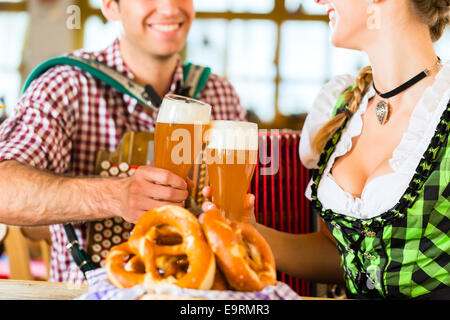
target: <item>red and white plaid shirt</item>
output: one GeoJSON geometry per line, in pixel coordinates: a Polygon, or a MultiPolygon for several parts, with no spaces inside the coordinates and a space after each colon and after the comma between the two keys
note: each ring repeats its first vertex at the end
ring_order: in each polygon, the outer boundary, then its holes
{"type": "MultiPolygon", "coordinates": [[[[154,132],[157,113],[142,105],[133,98],[123,94],[77,68],[70,66],[55,66],[33,81],[18,103],[14,112],[0,127],[0,161],[11,159],[60,174],[82,176],[94,174],[96,153],[100,150],[115,151],[123,134],[129,131],[139,132],[146,131],[154,132]]],[[[231,84],[226,80],[212,73],[209,79],[197,98],[212,105],[212,119],[237,120],[246,120],[246,111],[240,105],[239,99],[231,84]]],[[[74,283],[81,283],[85,281],[82,273],[72,259],[66,247],[68,243],[62,224],[50,226],[52,244],[50,270],[50,281],[74,283]]],[[[123,61],[119,51],[119,39],[100,52],[88,52],[81,50],[68,54],[97,60],[121,72],[131,79],[135,78],[123,61]]],[[[178,84],[184,80],[181,61],[174,74],[170,90],[171,94],[175,92],[178,84]]],[[[83,247],[86,247],[86,226],[77,224],[75,230],[83,247]]]]}

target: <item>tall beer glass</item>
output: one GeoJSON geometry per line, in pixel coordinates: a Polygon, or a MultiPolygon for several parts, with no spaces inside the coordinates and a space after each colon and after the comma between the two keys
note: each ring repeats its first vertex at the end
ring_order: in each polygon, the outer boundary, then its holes
{"type": "Polygon", "coordinates": [[[208,136],[208,144],[206,150],[206,160],[212,195],[212,200],[225,216],[231,220],[240,221],[242,217],[244,201],[255,169],[257,159],[258,147],[258,127],[256,123],[220,120],[218,121],[212,121],[208,136]]]}
{"type": "Polygon", "coordinates": [[[165,169],[183,178],[187,177],[192,166],[202,150],[203,144],[203,135],[208,128],[210,122],[211,106],[200,101],[186,97],[170,94],[165,96],[159,110],[155,132],[155,167],[165,169]]]}

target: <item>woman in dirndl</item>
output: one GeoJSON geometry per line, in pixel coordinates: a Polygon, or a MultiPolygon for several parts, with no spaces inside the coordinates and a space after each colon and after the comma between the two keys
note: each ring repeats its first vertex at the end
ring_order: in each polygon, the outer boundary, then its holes
{"type": "MultiPolygon", "coordinates": [[[[330,16],[331,42],[337,47],[359,50],[367,54],[371,66],[363,68],[357,76],[347,75],[338,76],[323,86],[315,101],[302,129],[300,156],[303,163],[313,173],[306,194],[322,219],[320,230],[315,233],[296,235],[284,233],[255,223],[253,212],[254,196],[247,195],[248,221],[253,223],[268,241],[274,253],[278,270],[303,279],[323,283],[345,283],[347,297],[366,299],[450,299],[450,144],[449,140],[450,120],[450,64],[438,58],[433,45],[442,35],[449,22],[449,0],[315,0],[326,7],[330,16]]],[[[204,209],[213,204],[205,202],[204,209]]]]}

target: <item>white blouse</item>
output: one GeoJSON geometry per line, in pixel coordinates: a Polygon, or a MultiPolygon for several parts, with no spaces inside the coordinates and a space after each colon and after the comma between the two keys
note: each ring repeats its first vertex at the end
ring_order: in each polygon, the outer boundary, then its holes
{"type": "MultiPolygon", "coordinates": [[[[344,155],[352,149],[352,138],[360,135],[363,123],[361,117],[366,110],[369,100],[376,94],[372,87],[363,98],[360,107],[348,123],[326,167],[319,184],[317,197],[325,210],[330,209],[337,213],[361,219],[369,219],[380,215],[390,209],[398,202],[408,186],[422,157],[434,135],[437,126],[450,98],[450,63],[446,62],[437,75],[433,84],[427,88],[411,114],[409,127],[403,134],[401,141],[394,151],[389,163],[394,172],[375,178],[367,183],[362,191],[361,198],[357,198],[342,189],[334,180],[330,173],[336,158],[344,155]]],[[[321,89],[305,122],[299,147],[301,162],[308,168],[316,168],[320,155],[312,151],[311,142],[318,131],[330,118],[337,100],[343,91],[355,82],[355,77],[348,75],[343,75],[334,78],[321,89]]],[[[304,195],[311,200],[311,180],[304,195]]]]}

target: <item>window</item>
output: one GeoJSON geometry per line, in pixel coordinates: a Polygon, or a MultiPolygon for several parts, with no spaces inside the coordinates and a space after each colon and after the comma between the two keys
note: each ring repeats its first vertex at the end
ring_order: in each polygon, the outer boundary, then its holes
{"type": "Polygon", "coordinates": [[[0,110],[0,116],[5,116],[11,113],[14,106],[18,100],[21,87],[21,80],[20,69],[28,21],[28,14],[22,10],[20,1],[8,1],[8,11],[0,11],[0,48],[2,48],[0,51],[0,105],[7,105],[5,109],[0,110]]]}
{"type": "MultiPolygon", "coordinates": [[[[330,31],[324,7],[310,0],[193,0],[198,15],[192,26],[184,53],[186,60],[211,67],[212,71],[229,79],[240,96],[242,105],[253,113],[269,127],[279,119],[291,115],[305,114],[309,111],[316,96],[322,85],[336,75],[347,73],[356,74],[361,68],[369,63],[365,55],[357,51],[335,48],[329,43],[330,31]]],[[[28,18],[25,1],[0,1],[0,47],[4,48],[0,53],[0,94],[10,111],[18,97],[22,80],[19,71],[28,18]]],[[[74,35],[80,38],[74,42],[89,50],[100,50],[113,41],[120,33],[120,24],[105,21],[100,10],[102,0],[79,0],[83,12],[82,31],[74,35]]],[[[450,32],[447,31],[442,39],[435,44],[437,53],[445,60],[450,59],[450,32]]]]}

